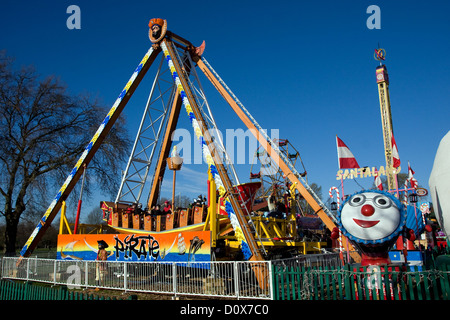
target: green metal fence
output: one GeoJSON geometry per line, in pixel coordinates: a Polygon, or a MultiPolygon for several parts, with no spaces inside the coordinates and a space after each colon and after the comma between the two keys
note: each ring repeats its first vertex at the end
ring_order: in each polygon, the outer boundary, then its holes
{"type": "MultiPolygon", "coordinates": [[[[52,287],[30,282],[19,282],[8,280],[0,280],[0,300],[124,300],[119,298],[87,293],[83,292],[69,291],[66,286],[52,287]]],[[[137,295],[130,295],[127,299],[132,300],[137,299],[137,295]]]]}
{"type": "Polygon", "coordinates": [[[347,264],[343,267],[272,266],[273,296],[274,300],[450,300],[450,269],[448,265],[442,265],[438,268],[431,270],[419,271],[413,267],[388,267],[355,267],[347,264]]]}

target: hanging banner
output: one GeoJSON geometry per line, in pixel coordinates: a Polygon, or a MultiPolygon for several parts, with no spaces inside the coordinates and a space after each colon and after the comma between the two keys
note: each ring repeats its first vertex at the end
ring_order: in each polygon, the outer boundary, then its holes
{"type": "Polygon", "coordinates": [[[70,260],[97,260],[98,242],[102,241],[106,242],[107,246],[108,261],[158,261],[181,262],[198,262],[211,260],[211,248],[210,231],[189,231],[187,232],[178,232],[159,234],[80,234],[73,235],[69,234],[58,235],[57,254],[57,259],[70,260]]]}

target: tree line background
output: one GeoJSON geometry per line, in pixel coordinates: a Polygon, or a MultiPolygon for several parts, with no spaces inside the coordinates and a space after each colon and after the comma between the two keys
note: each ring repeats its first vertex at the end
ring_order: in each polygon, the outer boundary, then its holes
{"type": "MultiPolygon", "coordinates": [[[[3,249],[6,255],[15,255],[17,245],[22,246],[28,238],[22,239],[26,234],[30,235],[38,221],[46,210],[50,202],[98,128],[108,111],[98,100],[86,94],[74,95],[69,93],[65,84],[55,76],[41,77],[32,66],[15,67],[13,58],[8,57],[3,50],[0,55],[0,213],[3,218],[3,249]],[[20,230],[20,239],[17,238],[20,230]]],[[[107,195],[118,189],[121,167],[129,153],[130,142],[125,124],[125,118],[120,117],[86,170],[86,178],[84,190],[88,197],[94,190],[102,190],[107,195]]],[[[75,195],[73,193],[65,202],[76,203],[75,195]]]]}

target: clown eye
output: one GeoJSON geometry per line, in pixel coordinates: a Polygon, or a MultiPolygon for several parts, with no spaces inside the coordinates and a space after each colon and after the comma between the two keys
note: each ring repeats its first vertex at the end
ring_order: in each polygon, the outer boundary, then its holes
{"type": "Polygon", "coordinates": [[[388,198],[384,196],[381,195],[379,196],[374,197],[373,202],[377,207],[382,208],[387,208],[391,206],[391,200],[388,198]]]}
{"type": "Polygon", "coordinates": [[[362,205],[365,201],[365,196],[361,194],[357,195],[355,195],[351,200],[350,198],[349,204],[352,206],[358,206],[362,205]]]}

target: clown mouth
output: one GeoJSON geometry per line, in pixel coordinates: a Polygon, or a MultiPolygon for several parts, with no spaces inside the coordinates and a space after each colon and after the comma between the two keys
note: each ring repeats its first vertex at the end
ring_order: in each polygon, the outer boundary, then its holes
{"type": "Polygon", "coordinates": [[[357,225],[358,225],[363,228],[369,228],[374,226],[380,222],[380,220],[370,221],[355,219],[353,219],[357,225]]]}

